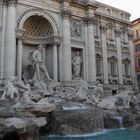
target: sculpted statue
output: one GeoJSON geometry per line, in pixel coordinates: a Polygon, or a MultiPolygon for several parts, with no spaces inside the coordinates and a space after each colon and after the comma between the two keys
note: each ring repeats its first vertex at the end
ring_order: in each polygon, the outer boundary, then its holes
{"type": "Polygon", "coordinates": [[[72,69],[74,78],[79,78],[80,77],[81,69],[81,65],[83,61],[80,55],[80,53],[78,50],[76,53],[76,57],[75,55],[72,61],[72,69]]]}
{"type": "Polygon", "coordinates": [[[40,51],[42,50],[43,46],[41,45],[39,45],[37,49],[32,52],[32,59],[35,70],[35,75],[33,76],[36,76],[36,80],[41,81],[41,76],[43,72],[44,76],[48,79],[46,80],[51,80],[51,79],[48,73],[45,65],[43,64],[41,52],[40,51]]]}
{"type": "Polygon", "coordinates": [[[47,90],[47,86],[46,82],[48,81],[52,81],[52,80],[49,75],[46,67],[44,63],[43,64],[42,56],[41,52],[43,47],[42,45],[39,45],[36,50],[31,51],[29,54],[28,60],[32,63],[28,65],[23,71],[23,78],[25,83],[29,83],[32,87],[34,89],[39,90],[37,91],[41,91],[45,94],[43,95],[49,95],[48,91],[47,90]]]}
{"type": "Polygon", "coordinates": [[[14,86],[13,83],[9,80],[7,80],[5,84],[5,89],[3,94],[1,98],[1,100],[14,102],[15,103],[19,102],[19,97],[20,99],[18,91],[14,86]]]}

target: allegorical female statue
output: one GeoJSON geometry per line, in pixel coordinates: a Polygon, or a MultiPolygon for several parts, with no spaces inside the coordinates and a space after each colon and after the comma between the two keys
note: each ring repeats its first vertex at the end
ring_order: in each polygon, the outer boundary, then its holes
{"type": "Polygon", "coordinates": [[[83,61],[80,55],[80,53],[81,52],[77,51],[75,56],[74,57],[72,61],[72,67],[73,77],[75,78],[79,78],[81,73],[81,65],[83,61]]]}

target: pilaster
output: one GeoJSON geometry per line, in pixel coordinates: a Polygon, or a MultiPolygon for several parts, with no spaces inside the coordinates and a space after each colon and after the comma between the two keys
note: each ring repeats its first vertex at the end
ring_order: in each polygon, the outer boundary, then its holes
{"type": "Polygon", "coordinates": [[[97,82],[96,81],[96,66],[95,68],[96,64],[96,60],[95,49],[94,32],[94,16],[89,16],[84,19],[86,20],[84,20],[87,27],[87,39],[86,37],[87,41],[86,39],[87,43],[86,41],[87,47],[86,45],[88,53],[88,54],[87,58],[88,56],[88,82],[93,83],[97,82]]]}
{"type": "Polygon", "coordinates": [[[102,48],[103,62],[103,70],[104,84],[108,84],[109,82],[108,74],[109,74],[108,70],[108,66],[107,51],[107,45],[106,34],[107,28],[105,24],[101,24],[100,28],[101,32],[102,48]]]}
{"type": "Polygon", "coordinates": [[[1,40],[0,55],[0,78],[4,78],[4,56],[5,42],[5,34],[6,30],[7,16],[7,2],[6,1],[2,1],[2,21],[1,25],[2,23],[1,28],[1,40]]]}
{"type": "Polygon", "coordinates": [[[54,41],[53,43],[52,41],[53,49],[53,79],[56,81],[58,81],[58,52],[57,54],[58,50],[58,46],[60,45],[60,42],[54,41]]]}
{"type": "Polygon", "coordinates": [[[7,15],[6,27],[5,36],[5,62],[4,67],[5,65],[4,69],[5,68],[4,70],[5,74],[5,78],[8,78],[12,76],[15,76],[16,59],[16,30],[15,32],[16,24],[16,7],[15,9],[16,4],[16,0],[8,0],[7,3],[8,4],[7,15]]]}
{"type": "Polygon", "coordinates": [[[17,64],[16,62],[17,66],[17,70],[16,68],[17,74],[17,75],[19,78],[20,80],[22,77],[22,61],[23,47],[23,36],[25,31],[23,30],[18,29],[16,30],[17,42],[17,64]]]}
{"type": "Polygon", "coordinates": [[[130,51],[131,67],[132,77],[133,84],[137,83],[136,82],[135,73],[135,67],[134,58],[134,54],[133,41],[133,36],[131,30],[129,30],[128,35],[128,40],[130,51]]]}
{"type": "Polygon", "coordinates": [[[62,44],[62,59],[63,65],[62,63],[63,70],[62,68],[63,74],[63,79],[61,80],[66,81],[71,81],[72,79],[72,75],[71,60],[71,39],[70,24],[70,18],[72,14],[72,12],[68,9],[70,8],[66,8],[64,7],[62,11],[62,30],[63,32],[62,37],[63,35],[62,44]]]}
{"type": "Polygon", "coordinates": [[[118,63],[118,74],[119,84],[122,85],[123,83],[123,70],[122,57],[121,43],[121,32],[119,28],[117,27],[116,26],[115,33],[115,38],[117,51],[118,63]]]}

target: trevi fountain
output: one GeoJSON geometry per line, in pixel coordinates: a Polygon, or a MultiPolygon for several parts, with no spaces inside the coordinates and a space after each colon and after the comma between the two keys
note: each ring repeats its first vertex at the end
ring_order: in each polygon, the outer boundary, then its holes
{"type": "MultiPolygon", "coordinates": [[[[42,61],[42,56],[40,52],[42,45],[39,45],[36,50],[31,51],[29,54],[28,60],[31,61],[30,73],[25,69],[22,80],[17,77],[11,77],[3,81],[1,89],[0,114],[0,131],[1,137],[5,131],[16,130],[20,136],[22,140],[57,139],[73,138],[76,139],[83,135],[82,140],[87,134],[87,138],[94,137],[89,134],[104,134],[107,130],[119,128],[124,131],[136,130],[140,130],[140,95],[139,91],[135,91],[131,89],[127,89],[120,91],[113,91],[111,96],[105,96],[103,86],[99,81],[94,84],[90,84],[84,80],[80,78],[81,64],[83,60],[79,55],[78,51],[72,61],[73,69],[73,76],[75,79],[71,84],[67,85],[65,83],[57,82],[50,78],[46,67],[42,61]],[[131,130],[123,130],[125,128],[129,128],[131,130]],[[51,137],[47,138],[48,135],[54,135],[51,137]],[[77,136],[79,135],[79,137],[74,137],[74,135],[77,136]],[[63,137],[68,136],[70,137],[63,137]]],[[[113,130],[109,133],[115,132],[113,130]]]]}
{"type": "Polygon", "coordinates": [[[130,15],[129,13],[93,0],[16,0],[0,0],[0,139],[2,139],[4,133],[13,130],[17,132],[21,140],[112,140],[140,140],[140,93],[136,85],[134,66],[134,59],[132,41],[132,34],[129,21],[130,15]]]}

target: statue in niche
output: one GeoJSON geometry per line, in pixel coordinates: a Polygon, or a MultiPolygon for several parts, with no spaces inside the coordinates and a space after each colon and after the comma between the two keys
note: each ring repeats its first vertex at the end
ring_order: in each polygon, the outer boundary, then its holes
{"type": "Polygon", "coordinates": [[[34,80],[35,79],[39,81],[41,81],[41,77],[43,73],[44,75],[49,82],[51,79],[47,71],[47,69],[45,65],[43,63],[42,58],[41,51],[43,47],[42,45],[39,45],[37,49],[32,52],[31,51],[32,56],[32,60],[35,72],[34,76],[34,80]]]}
{"type": "Polygon", "coordinates": [[[42,60],[42,56],[41,52],[43,47],[42,45],[39,45],[37,49],[30,52],[29,55],[28,60],[32,63],[30,64],[24,69],[23,70],[23,78],[25,83],[29,83],[34,89],[41,91],[46,95],[50,95],[47,90],[47,86],[46,83],[47,81],[51,81],[52,80],[49,75],[46,67],[42,60]]]}
{"type": "Polygon", "coordinates": [[[83,62],[82,57],[81,59],[80,53],[81,52],[77,51],[75,56],[74,57],[72,61],[72,67],[73,77],[75,78],[79,78],[81,73],[81,65],[83,62]]]}

